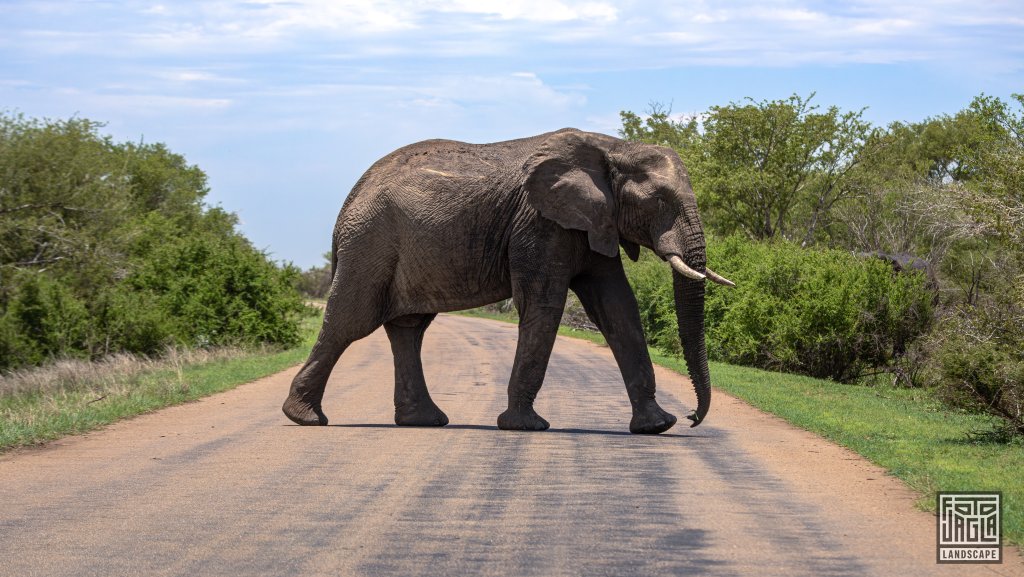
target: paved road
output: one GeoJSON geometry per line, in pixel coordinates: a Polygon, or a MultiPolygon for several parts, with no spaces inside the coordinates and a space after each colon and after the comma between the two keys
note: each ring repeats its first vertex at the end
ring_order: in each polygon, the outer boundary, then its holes
{"type": "MultiPolygon", "coordinates": [[[[696,429],[678,427],[656,438],[628,435],[629,403],[608,350],[584,342],[559,339],[537,409],[554,427],[545,433],[515,433],[496,430],[515,343],[515,327],[489,321],[441,316],[428,332],[424,346],[428,379],[435,398],[454,423],[443,429],[399,429],[392,425],[391,354],[382,331],[351,347],[336,370],[324,404],[333,426],[322,428],[295,427],[278,411],[294,369],[204,400],[121,423],[99,432],[0,457],[0,576],[392,575],[608,576],[701,574],[813,576],[1024,575],[1024,565],[1014,550],[1002,566],[938,566],[935,562],[935,517],[912,508],[916,497],[882,471],[851,454],[718,393],[707,423],[696,429]]],[[[680,376],[659,370],[660,398],[667,409],[684,416],[693,400],[688,384],[680,376]]]]}

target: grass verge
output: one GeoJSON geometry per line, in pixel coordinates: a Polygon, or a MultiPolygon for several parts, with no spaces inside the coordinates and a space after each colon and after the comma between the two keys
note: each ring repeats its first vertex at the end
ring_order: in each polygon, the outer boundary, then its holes
{"type": "MultiPolygon", "coordinates": [[[[976,433],[992,429],[996,425],[991,417],[948,410],[925,390],[877,386],[871,387],[842,384],[806,377],[712,362],[710,367],[715,387],[804,429],[811,431],[850,449],[884,468],[922,495],[918,505],[924,510],[935,511],[935,491],[1003,491],[1002,523],[1005,542],[1024,546],[1024,483],[1020,480],[1024,465],[1024,442],[998,443],[978,439],[976,433]]],[[[658,365],[686,374],[685,365],[682,360],[651,349],[652,360],[658,365]]],[[[598,333],[560,327],[560,334],[605,345],[604,338],[598,333]]],[[[468,316],[516,322],[516,315],[473,311],[468,316]]]]}
{"type": "MultiPolygon", "coordinates": [[[[317,335],[321,320],[320,315],[302,320],[303,342],[294,348],[273,352],[265,350],[238,350],[196,355],[185,354],[154,362],[130,361],[106,363],[78,370],[76,379],[71,370],[51,370],[51,381],[35,383],[30,386],[0,388],[0,423],[0,452],[92,430],[115,421],[223,391],[282,370],[304,360],[317,335]]],[[[31,379],[20,377],[22,383],[31,379]]]]}

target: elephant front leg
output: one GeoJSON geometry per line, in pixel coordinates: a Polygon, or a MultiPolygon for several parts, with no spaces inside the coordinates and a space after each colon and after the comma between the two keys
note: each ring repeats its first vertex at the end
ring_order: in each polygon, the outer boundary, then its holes
{"type": "Polygon", "coordinates": [[[535,411],[533,405],[542,384],[563,311],[567,290],[565,286],[560,293],[536,295],[525,292],[515,299],[520,312],[519,334],[515,358],[508,388],[508,409],[498,417],[498,428],[506,430],[528,430],[539,431],[548,429],[550,424],[535,411]]]}
{"type": "Polygon", "coordinates": [[[660,407],[655,398],[655,376],[645,340],[635,296],[629,286],[620,261],[617,257],[590,274],[575,278],[571,287],[578,296],[588,315],[604,335],[620,369],[631,402],[633,414],[629,429],[632,433],[647,434],[657,434],[668,430],[677,422],[677,418],[660,407]]]}
{"type": "Polygon", "coordinates": [[[437,407],[430,397],[424,378],[421,357],[422,342],[425,331],[436,315],[432,314],[419,314],[401,317],[388,322],[384,325],[390,341],[394,358],[395,374],[395,383],[394,398],[396,424],[402,426],[443,426],[449,423],[447,415],[437,407]]]}

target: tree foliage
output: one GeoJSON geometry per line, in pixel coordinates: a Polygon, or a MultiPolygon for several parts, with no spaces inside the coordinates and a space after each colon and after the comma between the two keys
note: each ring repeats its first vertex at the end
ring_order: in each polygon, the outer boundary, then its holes
{"type": "MultiPolygon", "coordinates": [[[[922,272],[897,273],[886,263],[878,259],[857,257],[846,251],[831,249],[803,249],[789,241],[756,242],[737,235],[722,239],[709,237],[708,260],[725,269],[737,284],[736,289],[710,288],[707,293],[705,322],[710,359],[849,382],[875,368],[893,366],[904,348],[927,329],[932,320],[931,307],[933,295],[922,272]]],[[[680,352],[670,270],[647,250],[643,259],[626,267],[641,308],[641,315],[651,344],[672,353],[680,352]]]]}
{"type": "Polygon", "coordinates": [[[85,119],[36,120],[14,115],[0,115],[0,370],[39,363],[56,356],[94,357],[117,351],[158,353],[170,344],[203,345],[230,343],[293,343],[298,338],[297,315],[303,308],[294,286],[297,270],[277,266],[236,231],[234,215],[202,203],[208,191],[205,173],[161,144],[117,143],[100,134],[101,125],[85,119]]]}
{"type": "MultiPolygon", "coordinates": [[[[913,350],[915,383],[933,387],[954,405],[993,413],[1019,434],[1024,432],[1024,263],[1024,95],[1014,95],[1011,101],[981,94],[962,110],[914,122],[895,122],[883,127],[871,127],[858,112],[842,112],[833,106],[823,111],[801,97],[712,107],[700,116],[703,122],[679,123],[655,109],[647,120],[624,111],[622,136],[675,147],[688,164],[707,230],[718,235],[740,234],[752,240],[787,239],[806,247],[829,245],[857,253],[871,252],[922,257],[937,274],[939,289],[929,335],[913,350]]],[[[766,317],[734,335],[722,358],[751,350],[744,343],[765,343],[765,327],[775,323],[766,317]]],[[[845,326],[829,307],[818,314],[836,327],[845,326]]],[[[767,254],[760,256],[788,271],[786,264],[767,254]]],[[[735,272],[717,262],[714,268],[735,277],[735,272]]],[[[786,310],[782,301],[770,311],[786,310]]]]}
{"type": "Polygon", "coordinates": [[[632,112],[622,112],[624,138],[670,146],[676,149],[688,165],[705,219],[713,232],[724,235],[743,234],[758,240],[781,238],[809,243],[823,236],[832,222],[832,207],[860,192],[854,172],[860,160],[858,155],[868,136],[870,127],[862,118],[862,111],[844,113],[834,106],[822,111],[812,103],[813,94],[806,99],[796,95],[783,100],[748,101],[713,107],[701,115],[702,121],[698,126],[696,117],[686,122],[674,121],[656,104],[645,122],[632,112]]]}
{"type": "Polygon", "coordinates": [[[298,282],[299,291],[308,298],[319,299],[323,299],[327,297],[331,286],[333,271],[331,265],[331,255],[329,251],[323,255],[325,262],[319,266],[312,267],[302,272],[298,282]]]}
{"type": "Polygon", "coordinates": [[[624,139],[673,148],[682,154],[687,154],[700,139],[698,120],[696,116],[673,118],[671,108],[663,106],[659,103],[652,103],[645,118],[629,111],[619,112],[622,123],[620,134],[624,139]]]}
{"type": "Polygon", "coordinates": [[[1024,251],[1024,95],[1015,95],[1016,108],[998,98],[980,97],[953,119],[973,126],[973,134],[980,136],[954,147],[957,157],[955,179],[944,189],[949,193],[933,208],[934,228],[951,238],[943,264],[944,271],[955,288],[947,298],[940,325],[934,336],[933,379],[957,405],[987,411],[1003,419],[1009,429],[1024,435],[1024,251]]]}

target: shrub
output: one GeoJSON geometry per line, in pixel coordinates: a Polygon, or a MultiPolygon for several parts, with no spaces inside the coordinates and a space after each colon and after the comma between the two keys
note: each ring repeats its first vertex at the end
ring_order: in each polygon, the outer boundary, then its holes
{"type": "Polygon", "coordinates": [[[316,267],[312,267],[302,272],[298,280],[298,289],[302,295],[308,298],[317,299],[322,299],[326,298],[330,290],[332,281],[332,272],[330,263],[316,267]]]}
{"type": "Polygon", "coordinates": [[[95,314],[97,328],[92,343],[93,356],[104,356],[119,351],[127,351],[151,356],[163,353],[166,348],[175,342],[175,327],[174,322],[161,307],[156,295],[149,292],[137,291],[125,286],[118,286],[102,293],[97,300],[95,314]]]}
{"type": "Polygon", "coordinates": [[[295,286],[298,272],[291,266],[280,267],[255,248],[236,230],[237,217],[221,209],[205,205],[206,174],[161,144],[118,144],[98,133],[101,125],[87,120],[41,121],[0,114],[0,271],[0,370],[8,370],[61,357],[95,357],[121,352],[159,354],[170,345],[245,344],[268,343],[288,345],[297,343],[302,304],[295,286]]]}
{"type": "Polygon", "coordinates": [[[151,294],[158,306],[173,322],[172,334],[182,344],[197,346],[232,344],[252,344],[266,342],[290,345],[297,343],[300,335],[295,320],[304,308],[294,285],[299,272],[291,267],[279,268],[240,238],[218,239],[197,236],[157,248],[128,281],[138,291],[151,294]]]}
{"type": "Polygon", "coordinates": [[[85,351],[88,331],[88,315],[85,305],[73,295],[68,288],[44,275],[31,273],[18,274],[12,283],[15,288],[5,310],[0,318],[0,368],[5,369],[26,364],[36,364],[53,355],[85,351]]]}
{"type": "Polygon", "coordinates": [[[1001,298],[984,301],[975,306],[956,307],[945,316],[927,340],[931,355],[926,365],[926,377],[950,406],[974,412],[987,413],[1001,419],[1004,433],[1024,435],[1024,288],[1018,285],[1015,292],[1009,286],[1001,298]]]}
{"type": "MultiPolygon", "coordinates": [[[[787,242],[759,243],[736,237],[709,239],[708,262],[738,283],[735,290],[709,285],[704,318],[710,359],[843,381],[855,379],[869,368],[890,366],[898,348],[922,333],[930,323],[932,296],[921,273],[895,274],[887,264],[874,259],[862,259],[840,250],[803,249],[787,242]]],[[[651,344],[674,354],[679,348],[669,268],[652,256],[643,261],[629,266],[629,275],[641,307],[641,316],[651,344]]]]}

